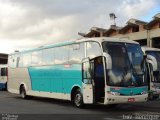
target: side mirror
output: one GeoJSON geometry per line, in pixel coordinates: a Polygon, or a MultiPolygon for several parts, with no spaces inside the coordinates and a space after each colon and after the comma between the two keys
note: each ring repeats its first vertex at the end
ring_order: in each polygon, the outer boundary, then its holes
{"type": "Polygon", "coordinates": [[[146,62],[151,64],[153,68],[153,71],[157,71],[158,66],[157,68],[157,62],[156,58],[151,55],[147,55],[146,62]]]}
{"type": "Polygon", "coordinates": [[[108,69],[112,69],[112,61],[111,56],[107,53],[103,53],[103,55],[106,59],[106,68],[108,69]]]}

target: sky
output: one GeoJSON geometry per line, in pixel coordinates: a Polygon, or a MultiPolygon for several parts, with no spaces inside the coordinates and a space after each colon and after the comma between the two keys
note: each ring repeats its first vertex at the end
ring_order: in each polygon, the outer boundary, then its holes
{"type": "Polygon", "coordinates": [[[28,49],[37,47],[49,44],[53,44],[58,42],[67,41],[80,38],[77,32],[81,32],[85,33],[89,32],[91,27],[96,27],[109,28],[111,21],[109,17],[109,13],[115,13],[116,17],[116,22],[117,26],[124,26],[129,19],[132,18],[143,20],[149,22],[155,14],[160,13],[160,0],[0,0],[0,53],[12,53],[16,50],[22,51],[28,49]]]}

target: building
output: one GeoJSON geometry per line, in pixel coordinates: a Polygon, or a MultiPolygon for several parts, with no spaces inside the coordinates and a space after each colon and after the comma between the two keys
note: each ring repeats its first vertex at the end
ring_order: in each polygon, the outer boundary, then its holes
{"type": "Polygon", "coordinates": [[[84,33],[77,33],[80,35],[84,37],[88,37],[86,38],[91,37],[98,37],[105,36],[104,33],[108,30],[106,29],[96,27],[92,27],[90,30],[90,32],[86,34],[84,33]]]}
{"type": "Polygon", "coordinates": [[[101,28],[95,27],[91,28],[90,32],[86,34],[79,33],[79,35],[83,36],[84,37],[111,37],[124,38],[128,38],[135,41],[139,42],[142,45],[140,46],[144,46],[160,48],[160,13],[159,13],[155,15],[151,21],[147,23],[147,22],[135,19],[129,19],[125,26],[124,27],[120,27],[115,25],[110,25],[112,26],[108,29],[101,28]]]}

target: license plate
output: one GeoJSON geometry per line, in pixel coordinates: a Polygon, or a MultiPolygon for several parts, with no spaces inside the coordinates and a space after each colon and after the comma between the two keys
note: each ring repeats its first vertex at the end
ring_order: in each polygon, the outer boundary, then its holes
{"type": "Polygon", "coordinates": [[[128,102],[135,102],[135,98],[128,98],[128,102]]]}

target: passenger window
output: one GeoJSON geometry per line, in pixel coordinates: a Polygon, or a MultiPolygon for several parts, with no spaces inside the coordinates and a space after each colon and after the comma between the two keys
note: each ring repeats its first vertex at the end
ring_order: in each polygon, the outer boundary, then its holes
{"type": "Polygon", "coordinates": [[[44,49],[42,53],[42,64],[45,65],[50,64],[54,64],[54,48],[50,48],[52,49],[44,49]]]}
{"type": "Polygon", "coordinates": [[[87,57],[92,58],[102,55],[101,49],[99,44],[96,42],[87,42],[87,57]]]}
{"type": "Polygon", "coordinates": [[[21,55],[19,56],[17,62],[18,60],[18,65],[16,66],[21,67],[23,67],[23,56],[21,55]]]}
{"type": "Polygon", "coordinates": [[[61,52],[61,56],[62,64],[64,64],[68,63],[69,55],[69,53],[68,46],[62,46],[61,52]]]}
{"type": "Polygon", "coordinates": [[[22,55],[24,56],[20,58],[20,62],[22,58],[23,62],[23,67],[26,67],[31,65],[31,53],[26,53],[22,55]]]}
{"type": "Polygon", "coordinates": [[[32,61],[31,63],[33,64],[31,65],[41,65],[42,58],[41,60],[42,56],[42,51],[36,51],[32,53],[32,59],[31,57],[32,61]]]}
{"type": "Polygon", "coordinates": [[[58,47],[54,48],[54,52],[55,54],[54,53],[55,60],[55,64],[64,64],[68,63],[68,46],[60,46],[62,47],[58,47]]]}
{"type": "Polygon", "coordinates": [[[80,63],[84,57],[85,55],[84,51],[85,53],[84,49],[85,51],[84,47],[84,43],[79,43],[81,44],[74,44],[69,46],[69,62],[74,63],[80,63]]]}

